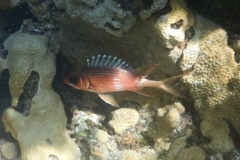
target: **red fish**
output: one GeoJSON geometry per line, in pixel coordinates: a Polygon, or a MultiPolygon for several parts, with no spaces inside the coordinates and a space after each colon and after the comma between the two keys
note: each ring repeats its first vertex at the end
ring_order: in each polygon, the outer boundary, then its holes
{"type": "Polygon", "coordinates": [[[74,72],[69,75],[64,79],[64,83],[69,85],[77,89],[86,91],[95,92],[107,103],[117,107],[119,106],[113,96],[109,93],[113,92],[130,91],[136,92],[146,96],[151,96],[143,92],[142,89],[146,87],[153,87],[162,89],[169,93],[170,93],[178,97],[184,98],[184,96],[166,85],[170,81],[175,80],[180,78],[184,75],[178,75],[162,81],[157,81],[146,79],[149,74],[159,66],[158,64],[151,65],[143,68],[145,70],[144,74],[140,74],[137,70],[135,70],[124,61],[116,57],[109,56],[105,55],[98,55],[97,57],[93,56],[92,58],[87,60],[87,66],[81,69],[80,72],[74,72]]]}

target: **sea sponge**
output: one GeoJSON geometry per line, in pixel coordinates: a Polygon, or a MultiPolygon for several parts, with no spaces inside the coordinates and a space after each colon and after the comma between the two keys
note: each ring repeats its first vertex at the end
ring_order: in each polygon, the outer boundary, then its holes
{"type": "Polygon", "coordinates": [[[9,86],[12,99],[12,106],[17,107],[20,95],[23,91],[24,84],[33,70],[39,74],[39,81],[37,86],[37,92],[32,99],[30,111],[28,116],[26,116],[11,107],[7,108],[3,114],[2,119],[6,131],[11,133],[13,137],[17,140],[20,146],[22,160],[46,160],[52,156],[56,157],[60,160],[77,160],[79,153],[76,145],[69,136],[66,129],[66,121],[67,121],[62,102],[58,94],[54,92],[51,86],[55,73],[55,56],[48,50],[48,39],[46,36],[30,34],[20,30],[13,34],[4,42],[4,46],[8,51],[8,55],[7,62],[10,75],[9,86]]]}

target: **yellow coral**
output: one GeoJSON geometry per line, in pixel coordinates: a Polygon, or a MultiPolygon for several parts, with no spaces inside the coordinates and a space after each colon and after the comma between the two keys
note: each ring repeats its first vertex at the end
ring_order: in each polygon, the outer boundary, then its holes
{"type": "MultiPolygon", "coordinates": [[[[202,33],[199,39],[200,45],[199,55],[197,60],[194,64],[194,69],[191,75],[185,78],[187,83],[190,87],[191,94],[195,101],[195,107],[198,111],[202,119],[201,130],[203,134],[211,139],[210,147],[215,150],[219,152],[227,152],[232,149],[233,149],[234,145],[230,137],[228,136],[229,132],[228,126],[223,119],[231,123],[240,136],[240,119],[238,115],[240,114],[240,101],[239,103],[240,95],[240,90],[236,86],[240,86],[240,79],[235,75],[239,75],[240,71],[237,64],[234,59],[234,53],[232,49],[227,45],[227,36],[225,31],[219,27],[213,24],[208,27],[202,28],[202,33]]],[[[199,22],[205,24],[210,21],[203,19],[202,18],[199,22]]]]}
{"type": "Polygon", "coordinates": [[[164,16],[160,16],[155,25],[161,36],[166,47],[171,48],[179,44],[185,39],[186,29],[192,27],[194,31],[194,36],[187,42],[185,47],[182,52],[182,57],[180,66],[182,70],[186,70],[190,68],[195,68],[190,75],[185,77],[184,79],[190,90],[190,93],[195,102],[195,107],[201,118],[201,130],[203,134],[211,139],[210,147],[214,150],[221,153],[227,152],[234,148],[234,144],[229,134],[229,130],[227,122],[233,126],[240,136],[240,87],[240,66],[234,59],[234,51],[228,46],[227,41],[228,37],[225,31],[217,25],[210,21],[198,15],[193,15],[186,7],[182,0],[171,0],[170,4],[172,11],[164,16]],[[182,19],[182,26],[175,28],[175,31],[171,31],[170,27],[173,22],[177,22],[182,19]]]}

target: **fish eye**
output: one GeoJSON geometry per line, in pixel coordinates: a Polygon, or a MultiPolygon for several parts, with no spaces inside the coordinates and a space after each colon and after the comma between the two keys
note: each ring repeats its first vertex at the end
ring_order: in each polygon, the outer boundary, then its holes
{"type": "Polygon", "coordinates": [[[77,84],[79,81],[79,76],[77,74],[74,74],[70,75],[68,79],[69,79],[69,82],[73,84],[77,84]]]}

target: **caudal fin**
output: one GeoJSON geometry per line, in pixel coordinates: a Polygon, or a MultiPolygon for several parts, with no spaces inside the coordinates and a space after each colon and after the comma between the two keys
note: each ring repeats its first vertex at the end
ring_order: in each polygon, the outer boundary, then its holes
{"type": "Polygon", "coordinates": [[[184,98],[185,98],[187,97],[183,95],[183,94],[169,86],[165,84],[162,84],[158,87],[169,93],[177,97],[184,98]]]}
{"type": "Polygon", "coordinates": [[[177,97],[184,98],[185,98],[187,97],[178,91],[172,88],[169,84],[174,81],[178,80],[184,76],[185,75],[190,74],[188,73],[184,74],[183,74],[172,77],[162,81],[158,81],[158,88],[160,88],[169,93],[177,97]]]}

